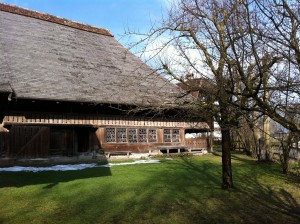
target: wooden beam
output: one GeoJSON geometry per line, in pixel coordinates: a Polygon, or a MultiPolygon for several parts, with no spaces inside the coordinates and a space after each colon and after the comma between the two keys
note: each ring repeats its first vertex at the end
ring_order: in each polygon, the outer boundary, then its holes
{"type": "Polygon", "coordinates": [[[108,126],[113,126],[136,127],[166,127],[175,128],[198,129],[209,130],[209,125],[205,122],[189,122],[181,120],[166,120],[160,119],[152,120],[149,118],[130,118],[122,116],[95,116],[87,114],[88,115],[60,114],[36,113],[21,112],[8,114],[4,116],[4,125],[23,124],[28,124],[32,125],[37,124],[48,125],[46,124],[65,125],[74,125],[95,126],[99,126],[103,125],[108,126]]]}

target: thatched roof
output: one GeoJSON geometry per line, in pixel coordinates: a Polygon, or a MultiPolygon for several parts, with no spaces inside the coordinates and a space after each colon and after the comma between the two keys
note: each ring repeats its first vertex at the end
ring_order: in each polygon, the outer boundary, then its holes
{"type": "Polygon", "coordinates": [[[45,14],[1,3],[0,5],[0,92],[7,92],[12,89],[15,97],[25,99],[34,99],[64,101],[129,104],[161,104],[175,101],[173,96],[178,94],[178,88],[163,77],[159,75],[137,57],[131,53],[116,40],[108,30],[94,27],[45,14]]]}

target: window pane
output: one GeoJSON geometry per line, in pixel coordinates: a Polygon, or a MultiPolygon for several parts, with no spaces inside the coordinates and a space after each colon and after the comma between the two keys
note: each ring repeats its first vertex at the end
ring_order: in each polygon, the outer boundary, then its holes
{"type": "Polygon", "coordinates": [[[150,129],[149,128],[148,133],[149,142],[157,142],[157,134],[156,129],[150,129]]]}
{"type": "Polygon", "coordinates": [[[139,129],[139,142],[147,142],[147,129],[139,129]]]}
{"type": "Polygon", "coordinates": [[[106,142],[111,143],[115,143],[116,141],[115,128],[106,128],[106,131],[105,136],[106,142]]]}
{"type": "Polygon", "coordinates": [[[128,129],[128,134],[129,142],[132,143],[137,143],[137,129],[128,129]]]}
{"type": "Polygon", "coordinates": [[[118,128],[117,131],[117,142],[122,142],[120,143],[124,142],[127,142],[126,128],[118,128]]]}
{"type": "Polygon", "coordinates": [[[164,142],[171,142],[171,129],[164,129],[164,142]]]}
{"type": "Polygon", "coordinates": [[[180,142],[180,130],[178,129],[173,129],[172,132],[172,142],[180,142]]]}

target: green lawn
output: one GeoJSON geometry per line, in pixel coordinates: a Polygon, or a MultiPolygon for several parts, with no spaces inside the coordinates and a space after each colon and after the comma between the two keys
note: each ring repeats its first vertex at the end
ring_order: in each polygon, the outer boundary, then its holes
{"type": "Polygon", "coordinates": [[[0,172],[0,223],[131,223],[269,223],[300,223],[300,177],[282,175],[280,167],[276,164],[264,163],[259,163],[241,154],[233,154],[234,183],[237,189],[226,191],[221,189],[221,158],[217,156],[183,157],[170,160],[162,160],[160,164],[146,164],[122,166],[115,166],[111,168],[95,168],[78,171],[50,172],[31,173],[27,172],[0,172]]]}

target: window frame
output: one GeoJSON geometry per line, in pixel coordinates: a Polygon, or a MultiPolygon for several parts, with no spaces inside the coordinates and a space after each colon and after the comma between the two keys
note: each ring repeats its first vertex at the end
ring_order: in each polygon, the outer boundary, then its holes
{"type": "Polygon", "coordinates": [[[126,128],[118,127],[120,128],[116,128],[116,143],[127,143],[128,141],[128,139],[127,128],[126,128]],[[122,133],[120,132],[122,136],[120,138],[119,135],[119,130],[120,130],[124,131],[125,129],[125,134],[124,132],[122,133]]]}
{"type": "MultiPolygon", "coordinates": [[[[116,128],[108,127],[109,128],[105,128],[105,142],[108,143],[117,143],[116,128]],[[114,137],[114,141],[108,141],[108,134],[107,136],[108,132],[108,129],[114,130],[114,137]]],[[[110,134],[110,139],[113,135],[111,134],[110,134]]]]}
{"type": "Polygon", "coordinates": [[[148,143],[157,143],[158,142],[157,133],[157,129],[155,128],[148,128],[148,136],[147,137],[148,143]],[[151,135],[155,136],[155,139],[153,138],[150,138],[150,136],[153,136],[151,135]],[[155,133],[155,135],[154,135],[152,133],[153,130],[155,133]],[[153,139],[154,141],[151,140],[153,139]]]}
{"type": "Polygon", "coordinates": [[[180,136],[180,132],[181,132],[179,128],[167,128],[163,129],[163,142],[166,143],[180,143],[181,141],[180,136]]]}
{"type": "Polygon", "coordinates": [[[138,140],[138,128],[127,128],[128,138],[128,143],[135,144],[135,143],[139,143],[138,140]],[[135,133],[130,133],[130,131],[133,131],[134,129],[135,133]],[[132,135],[132,140],[131,138],[132,135]]]}

